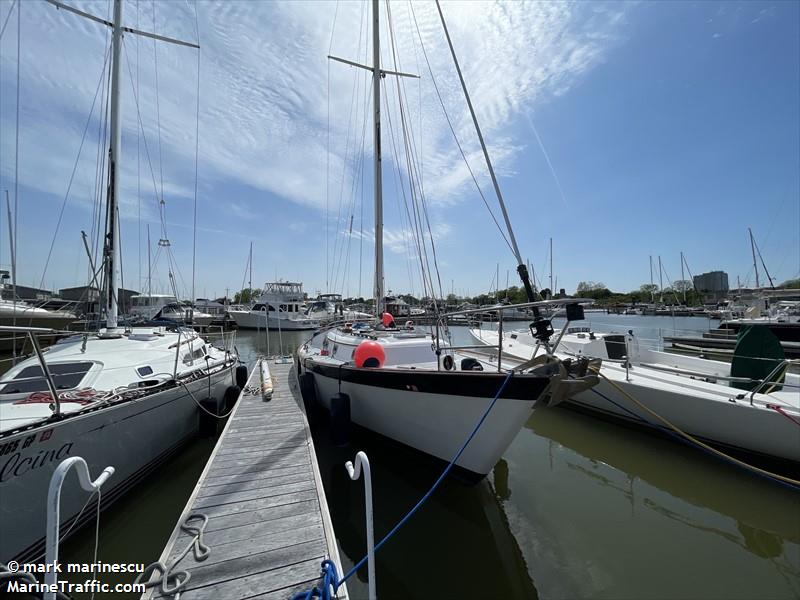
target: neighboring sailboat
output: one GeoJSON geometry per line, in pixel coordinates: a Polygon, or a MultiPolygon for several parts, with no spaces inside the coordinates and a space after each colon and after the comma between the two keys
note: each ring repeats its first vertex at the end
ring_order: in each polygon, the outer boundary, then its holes
{"type": "MultiPolygon", "coordinates": [[[[113,0],[113,24],[52,0],[55,6],[112,26],[112,51],[108,180],[104,257],[106,329],[64,339],[43,353],[36,342],[38,331],[27,328],[5,328],[16,333],[27,333],[36,350],[36,356],[18,364],[0,378],[0,550],[0,562],[33,560],[44,552],[44,527],[48,484],[55,468],[66,456],[83,456],[93,474],[110,464],[117,470],[103,487],[103,507],[118,498],[197,432],[199,419],[197,402],[207,398],[220,399],[234,380],[234,370],[239,363],[232,345],[223,349],[209,343],[192,330],[145,327],[128,329],[118,328],[117,278],[118,238],[117,206],[120,189],[120,64],[123,32],[142,33],[122,26],[122,0],[113,0]]],[[[78,485],[64,486],[61,496],[61,526],[73,522],[88,498],[78,485]]],[[[157,36],[161,40],[196,46],[157,36]]],[[[95,518],[87,511],[82,520],[95,518]]]]}
{"type": "MultiPolygon", "coordinates": [[[[349,404],[350,417],[354,423],[440,460],[451,461],[495,396],[499,396],[491,411],[457,462],[456,467],[464,478],[478,480],[488,474],[529,417],[537,399],[556,396],[566,371],[558,361],[547,360],[538,365],[531,365],[510,377],[506,371],[458,353],[439,333],[394,328],[392,318],[387,311],[382,324],[367,330],[346,325],[320,333],[298,350],[299,371],[310,375],[314,383],[318,400],[330,411],[334,402],[349,404]]],[[[373,77],[375,232],[375,283],[374,292],[376,315],[380,316],[386,305],[384,291],[382,177],[381,172],[381,80],[385,75],[408,76],[402,73],[383,70],[380,65],[379,0],[372,0],[373,65],[365,66],[340,59],[336,60],[371,71],[373,77]]],[[[519,271],[531,299],[532,292],[526,268],[517,251],[519,271]]],[[[593,381],[590,376],[582,382],[589,386],[593,381]]],[[[489,163],[495,187],[500,191],[489,163]]],[[[501,201],[509,232],[510,225],[501,201]]]]}
{"type": "MultiPolygon", "coordinates": [[[[591,390],[584,391],[567,400],[565,405],[585,410],[594,414],[642,425],[643,421],[664,425],[634,403],[624,393],[629,394],[686,432],[715,444],[767,457],[800,463],[800,376],[787,371],[782,385],[763,385],[753,379],[747,392],[731,385],[746,378],[733,376],[730,363],[662,352],[640,346],[638,339],[629,333],[594,333],[586,327],[567,328],[558,346],[558,353],[565,358],[594,357],[603,359],[601,379],[596,388],[603,396],[591,390]]],[[[528,330],[508,331],[500,335],[497,330],[474,328],[469,331],[476,342],[495,347],[502,336],[503,356],[508,360],[528,361],[534,357],[539,343],[528,330]]]]}

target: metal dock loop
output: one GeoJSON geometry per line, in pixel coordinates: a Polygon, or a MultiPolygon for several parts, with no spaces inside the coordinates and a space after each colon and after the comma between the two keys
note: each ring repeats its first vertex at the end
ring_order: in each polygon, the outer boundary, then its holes
{"type": "MultiPolygon", "coordinates": [[[[46,564],[54,565],[58,562],[60,510],[60,498],[62,485],[69,470],[74,464],[76,468],[79,481],[82,488],[89,492],[100,492],[100,487],[115,471],[113,466],[107,466],[93,482],[90,478],[87,464],[82,457],[76,456],[66,459],[58,465],[51,478],[48,491],[47,506],[46,537],[46,564]]],[[[51,590],[56,590],[57,577],[56,568],[46,573],[45,582],[51,590]]],[[[44,595],[45,600],[56,600],[56,591],[47,591],[44,595]]]]}
{"type": "Polygon", "coordinates": [[[369,600],[376,600],[376,588],[374,554],[373,502],[372,497],[372,488],[370,464],[366,452],[360,451],[356,454],[355,467],[352,461],[346,461],[345,467],[352,481],[358,480],[363,470],[364,477],[365,497],[365,508],[367,543],[369,600]]]}

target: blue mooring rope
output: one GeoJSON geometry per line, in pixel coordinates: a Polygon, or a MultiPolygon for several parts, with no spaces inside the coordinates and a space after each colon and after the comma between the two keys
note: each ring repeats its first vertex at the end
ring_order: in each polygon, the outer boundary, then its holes
{"type": "Polygon", "coordinates": [[[334,594],[343,580],[338,580],[338,571],[333,560],[324,559],[321,566],[322,588],[316,586],[310,590],[297,593],[293,596],[292,600],[310,600],[317,597],[323,600],[329,600],[332,598],[330,590],[332,586],[334,594]]]}
{"type": "MultiPolygon", "coordinates": [[[[513,376],[514,372],[510,370],[498,391],[480,419],[464,443],[433,485],[408,513],[374,546],[375,553],[396,533],[431,496],[451,470],[486,419],[502,393],[513,376]]],[[[311,590],[295,594],[291,600],[310,600],[317,596],[323,600],[328,600],[332,598],[330,591],[332,586],[334,594],[342,584],[367,562],[367,554],[362,559],[351,568],[342,578],[338,580],[338,573],[333,562],[327,559],[322,562],[322,572],[321,572],[323,588],[315,587],[311,590]]]]}

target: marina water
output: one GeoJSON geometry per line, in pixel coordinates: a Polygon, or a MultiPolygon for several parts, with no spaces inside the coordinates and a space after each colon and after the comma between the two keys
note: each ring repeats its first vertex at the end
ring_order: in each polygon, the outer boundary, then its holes
{"type": "MultiPolygon", "coordinates": [[[[409,523],[377,554],[378,596],[385,599],[450,598],[768,599],[800,598],[800,494],[735,469],[682,444],[558,408],[538,407],[488,479],[471,488],[448,479],[409,523]]],[[[366,450],[373,468],[376,540],[381,538],[419,500],[441,471],[414,454],[365,434],[352,436],[350,448],[331,447],[323,421],[314,423],[315,443],[345,572],[366,553],[363,481],[351,482],[343,466],[359,450],[366,450]]],[[[98,561],[148,563],[157,560],[213,448],[215,440],[196,440],[101,516],[98,561]]],[[[588,314],[586,323],[599,331],[632,331],[644,341],[674,333],[697,333],[709,329],[708,319],[588,314]]],[[[308,332],[282,332],[238,331],[237,346],[244,360],[251,362],[261,353],[291,352],[308,337],[308,332]]],[[[92,562],[95,529],[89,526],[62,546],[63,562],[92,562]]],[[[366,567],[347,582],[352,599],[367,597],[366,567]]],[[[454,342],[469,343],[466,328],[453,328],[454,342]]],[[[131,580],[130,576],[109,574],[102,577],[108,584],[131,580]]]]}

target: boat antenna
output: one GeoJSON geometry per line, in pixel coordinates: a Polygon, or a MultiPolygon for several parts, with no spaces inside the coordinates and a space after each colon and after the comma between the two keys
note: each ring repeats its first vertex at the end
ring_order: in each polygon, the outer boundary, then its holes
{"type": "MultiPolygon", "coordinates": [[[[478,122],[471,101],[456,55],[442,11],[439,0],[436,0],[436,5],[449,47],[476,131],[488,168],[496,195],[498,199],[508,232],[513,252],[518,264],[517,271],[522,281],[529,302],[533,302],[538,299],[531,285],[527,267],[521,256],[506,207],[503,198],[478,122]]],[[[534,307],[534,313],[538,314],[538,310],[534,307]]]]}

